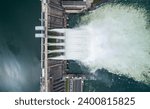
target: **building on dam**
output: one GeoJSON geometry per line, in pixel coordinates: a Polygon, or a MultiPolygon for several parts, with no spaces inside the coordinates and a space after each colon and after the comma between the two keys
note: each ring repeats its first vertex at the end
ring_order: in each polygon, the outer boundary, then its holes
{"type": "Polygon", "coordinates": [[[76,75],[72,74],[67,74],[67,60],[55,59],[57,57],[62,56],[65,52],[65,44],[64,46],[65,38],[64,33],[53,31],[53,29],[62,28],[67,28],[67,16],[71,13],[80,13],[84,12],[90,7],[93,0],[73,0],[75,1],[69,0],[41,0],[41,17],[40,22],[41,20],[41,25],[35,27],[36,32],[35,37],[37,38],[41,38],[41,68],[40,87],[40,91],[45,92],[79,92],[83,91],[83,81],[84,77],[82,75],[77,77],[76,75]]]}

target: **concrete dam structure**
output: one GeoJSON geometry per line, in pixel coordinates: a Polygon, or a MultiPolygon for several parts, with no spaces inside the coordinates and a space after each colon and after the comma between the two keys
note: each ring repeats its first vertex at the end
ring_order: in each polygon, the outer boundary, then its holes
{"type": "Polygon", "coordinates": [[[78,77],[76,77],[76,75],[71,74],[67,74],[66,70],[67,68],[67,60],[55,59],[58,57],[64,55],[65,51],[64,49],[65,47],[64,43],[65,41],[65,37],[64,33],[53,31],[55,29],[67,28],[67,16],[71,13],[81,13],[88,9],[90,6],[91,0],[70,1],[66,0],[41,0],[41,17],[40,22],[41,20],[41,25],[35,27],[36,32],[35,37],[37,38],[41,38],[41,71],[40,86],[40,91],[43,92],[79,92],[83,91],[83,78],[82,76],[78,77]]]}

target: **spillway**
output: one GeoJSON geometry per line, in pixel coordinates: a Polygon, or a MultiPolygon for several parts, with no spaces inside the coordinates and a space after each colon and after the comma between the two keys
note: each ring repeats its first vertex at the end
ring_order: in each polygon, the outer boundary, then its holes
{"type": "Polygon", "coordinates": [[[147,84],[150,84],[150,73],[149,75],[150,69],[150,28],[148,28],[147,13],[145,9],[137,7],[120,5],[111,5],[107,4],[107,5],[102,6],[89,14],[81,17],[81,25],[73,29],[56,30],[56,31],[65,32],[65,54],[64,59],[71,59],[80,61],[91,69],[91,73],[98,69],[104,68],[108,70],[113,73],[120,75],[124,75],[132,78],[138,81],[141,81],[147,84]]]}

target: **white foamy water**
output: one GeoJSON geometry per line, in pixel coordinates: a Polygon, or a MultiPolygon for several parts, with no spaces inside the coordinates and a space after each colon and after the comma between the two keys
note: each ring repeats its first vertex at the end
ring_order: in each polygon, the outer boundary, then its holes
{"type": "Polygon", "coordinates": [[[105,5],[83,17],[81,23],[85,22],[77,28],[70,30],[65,30],[66,38],[66,59],[72,59],[81,61],[82,63],[90,68],[92,72],[98,69],[105,68],[111,72],[117,74],[121,75],[125,75],[133,78],[138,81],[142,81],[149,84],[150,82],[150,29],[146,28],[147,24],[146,18],[146,14],[144,9],[130,7],[126,6],[116,5],[105,5]]]}

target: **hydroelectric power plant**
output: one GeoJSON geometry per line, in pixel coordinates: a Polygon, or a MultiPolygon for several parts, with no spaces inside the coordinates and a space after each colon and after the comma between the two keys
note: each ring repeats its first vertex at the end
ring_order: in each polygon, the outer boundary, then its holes
{"type": "Polygon", "coordinates": [[[45,38],[42,39],[44,44],[41,47],[41,38],[35,38],[35,31],[35,26],[39,25],[40,29],[36,31],[36,34],[43,36],[41,33],[45,34],[45,13],[45,8],[41,9],[41,0],[8,0],[2,0],[0,6],[1,15],[0,18],[0,91],[7,92],[12,91],[23,92],[27,91],[31,92],[40,91],[45,91],[44,80],[48,81],[52,80],[52,83],[48,82],[52,88],[48,91],[73,91],[73,87],[77,87],[72,85],[73,82],[80,84],[83,80],[83,88],[79,87],[79,90],[94,92],[96,91],[101,92],[111,91],[124,92],[133,92],[150,91],[150,78],[149,73],[150,63],[150,56],[149,58],[150,48],[150,0],[92,0],[95,2],[88,6],[86,0],[73,0],[76,2],[72,2],[72,0],[50,0],[54,3],[47,4],[51,7],[51,22],[49,20],[48,33],[48,47],[50,59],[46,60],[45,55],[45,38]],[[46,69],[43,62],[48,62],[48,70],[44,71],[46,69]],[[57,50],[57,48],[62,51],[55,53],[51,50],[57,50]],[[48,72],[48,79],[45,78],[45,72],[48,72]],[[73,4],[81,4],[80,6],[74,5],[73,4]],[[71,1],[72,5],[68,5],[70,1],[71,1]],[[91,8],[86,10],[86,6],[91,8]],[[63,74],[59,76],[53,74],[63,74]],[[40,25],[44,24],[44,28],[40,25]],[[49,27],[51,23],[51,29],[49,27]],[[59,36],[58,33],[62,33],[59,36]],[[42,76],[42,70],[44,76],[42,76]],[[65,71],[63,73],[59,71],[65,71]],[[56,88],[62,88],[60,90],[56,88]]]}
{"type": "MultiPolygon", "coordinates": [[[[93,0],[81,0],[77,1],[65,0],[41,0],[41,26],[36,26],[37,33],[34,37],[41,38],[41,67],[42,69],[40,86],[41,91],[46,92],[70,92],[91,91],[96,91],[92,86],[97,85],[92,81],[96,79],[101,82],[101,87],[106,86],[106,88],[101,91],[112,91],[106,89],[111,88],[115,91],[115,87],[120,84],[115,81],[123,81],[127,80],[123,77],[128,77],[129,84],[135,86],[139,84],[147,90],[150,90],[149,83],[150,85],[150,56],[149,52],[150,42],[150,33],[149,26],[147,22],[146,11],[145,9],[139,7],[137,8],[133,6],[127,6],[119,4],[108,4],[98,5],[92,4],[93,0]],[[82,64],[88,68],[89,74],[77,73],[73,73],[70,71],[68,71],[68,64],[71,63],[67,60],[77,60],[77,64],[82,64]],[[80,24],[74,28],[69,29],[69,15],[74,14],[78,15],[83,14],[80,20],[80,24]],[[118,75],[117,80],[116,75],[118,75]],[[86,90],[87,86],[89,88],[86,90]]],[[[127,89],[132,87],[128,86],[127,89]]]]}
{"type": "Polygon", "coordinates": [[[58,58],[57,60],[57,57],[65,55],[65,37],[64,32],[58,32],[52,29],[61,28],[67,28],[67,22],[68,14],[73,13],[81,13],[87,10],[90,6],[92,2],[89,2],[92,0],[82,1],[83,0],[78,1],[50,0],[42,0],[41,2],[42,6],[41,19],[41,26],[36,26],[35,28],[37,32],[35,36],[35,37],[40,38],[41,38],[41,66],[42,70],[41,81],[41,91],[45,91],[47,92],[49,91],[54,92],[75,91],[79,92],[83,90],[83,78],[85,77],[81,76],[83,75],[77,76],[73,74],[67,74],[66,69],[67,71],[67,60],[63,58],[62,59],[58,58]]]}

